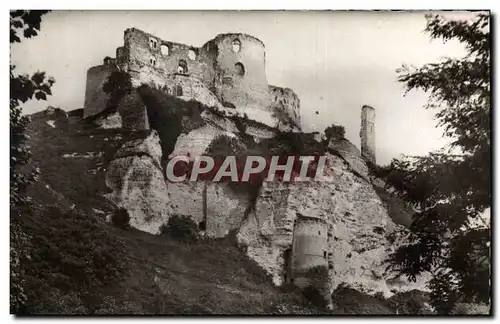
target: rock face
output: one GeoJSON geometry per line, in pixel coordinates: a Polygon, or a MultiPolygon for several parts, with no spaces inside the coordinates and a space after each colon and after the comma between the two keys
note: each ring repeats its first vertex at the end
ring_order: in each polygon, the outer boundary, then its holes
{"type": "Polygon", "coordinates": [[[145,140],[137,140],[126,143],[123,146],[117,153],[114,160],[109,164],[106,176],[106,184],[113,192],[107,196],[119,206],[127,209],[131,218],[130,222],[131,226],[143,231],[155,234],[159,233],[161,225],[167,223],[171,208],[166,185],[160,164],[161,152],[158,134],[154,131],[145,140]]]}
{"type": "Polygon", "coordinates": [[[294,223],[299,215],[315,217],[325,221],[328,226],[328,239],[325,248],[325,259],[334,264],[330,271],[330,279],[333,289],[343,282],[354,283],[366,283],[367,289],[386,290],[380,262],[385,256],[385,234],[394,230],[395,226],[373,188],[370,182],[352,172],[348,163],[337,155],[327,154],[327,168],[325,168],[325,181],[320,182],[314,181],[287,184],[265,183],[257,200],[255,211],[247,219],[238,234],[240,243],[249,246],[248,252],[251,257],[258,258],[266,270],[271,273],[276,284],[282,284],[284,279],[285,251],[292,246],[294,223]]]}
{"type": "MultiPolygon", "coordinates": [[[[132,227],[155,234],[159,231],[160,226],[167,223],[169,216],[176,214],[190,216],[209,237],[223,237],[235,230],[238,244],[245,249],[247,254],[271,275],[275,284],[279,285],[294,278],[291,264],[308,262],[304,256],[300,262],[295,252],[297,244],[302,244],[301,251],[314,251],[314,264],[327,265],[329,274],[329,287],[332,291],[343,282],[367,292],[382,292],[389,297],[392,288],[399,290],[416,288],[401,280],[391,280],[385,272],[384,261],[392,247],[385,237],[399,226],[392,221],[384,204],[378,196],[371,182],[368,169],[358,150],[346,140],[329,143],[323,181],[310,181],[290,183],[274,182],[264,182],[257,192],[238,190],[225,183],[198,182],[166,183],[160,164],[161,150],[158,136],[154,130],[148,138],[127,143],[119,150],[108,169],[106,182],[113,191],[108,197],[130,212],[132,227]],[[308,233],[309,237],[299,243],[298,233],[308,233]],[[299,222],[298,219],[304,217],[312,219],[310,223],[299,222]],[[296,227],[298,223],[302,224],[299,231],[296,227]]],[[[174,150],[170,156],[179,155],[197,156],[206,152],[211,143],[220,135],[239,137],[231,121],[214,120],[205,115],[206,125],[178,137],[174,150]],[[229,124],[229,131],[222,128],[229,124]]],[[[253,125],[254,140],[272,137],[272,133],[253,125]]]]}

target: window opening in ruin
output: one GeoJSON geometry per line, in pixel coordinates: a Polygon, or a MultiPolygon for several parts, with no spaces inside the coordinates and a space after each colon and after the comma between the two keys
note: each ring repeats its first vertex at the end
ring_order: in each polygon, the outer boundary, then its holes
{"type": "Polygon", "coordinates": [[[235,64],[235,73],[238,75],[243,76],[245,73],[245,69],[242,63],[239,62],[235,64]]]}
{"type": "Polygon", "coordinates": [[[196,52],[192,49],[191,48],[188,52],[188,56],[191,60],[195,60],[196,58],[196,52]]]}
{"type": "Polygon", "coordinates": [[[232,45],[233,52],[237,53],[240,52],[241,48],[241,43],[238,39],[234,39],[236,40],[233,40],[232,45]]]}
{"type": "Polygon", "coordinates": [[[161,54],[167,56],[169,55],[169,47],[166,45],[162,44],[160,48],[161,50],[161,54]]]}
{"type": "Polygon", "coordinates": [[[149,61],[150,65],[155,66],[156,64],[156,59],[154,58],[150,58],[149,61]]]}
{"type": "Polygon", "coordinates": [[[183,96],[183,90],[181,85],[177,85],[176,88],[176,96],[183,96]]]}
{"type": "Polygon", "coordinates": [[[327,253],[325,250],[323,254],[325,259],[326,259],[327,255],[327,253]]]}
{"type": "Polygon", "coordinates": [[[180,73],[184,74],[188,73],[188,69],[186,61],[182,60],[179,61],[178,69],[178,73],[180,73]]]}
{"type": "Polygon", "coordinates": [[[157,42],[154,38],[150,38],[150,47],[154,49],[158,48],[157,47],[157,42]]]}
{"type": "Polygon", "coordinates": [[[205,231],[206,229],[206,225],[205,221],[201,221],[199,224],[199,230],[205,231]]]}
{"type": "Polygon", "coordinates": [[[318,235],[321,235],[321,233],[322,232],[318,231],[318,235]]]}

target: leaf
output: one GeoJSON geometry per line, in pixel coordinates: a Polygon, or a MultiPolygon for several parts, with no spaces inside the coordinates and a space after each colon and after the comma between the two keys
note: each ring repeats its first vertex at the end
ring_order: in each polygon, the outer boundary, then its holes
{"type": "Polygon", "coordinates": [[[41,85],[43,82],[45,78],[45,72],[37,72],[32,75],[31,80],[37,85],[41,85]]]}
{"type": "Polygon", "coordinates": [[[46,99],[46,94],[44,93],[45,92],[39,91],[35,93],[35,98],[38,100],[46,100],[47,98],[46,99]]]}
{"type": "Polygon", "coordinates": [[[15,28],[22,28],[23,26],[23,24],[21,20],[16,20],[12,21],[12,26],[15,28]]]}
{"type": "Polygon", "coordinates": [[[15,30],[11,29],[10,32],[10,43],[19,42],[20,42],[20,38],[17,35],[15,30]]]}
{"type": "Polygon", "coordinates": [[[24,32],[24,37],[29,38],[36,36],[37,36],[37,33],[35,29],[30,27],[30,28],[25,29],[24,32]]]}

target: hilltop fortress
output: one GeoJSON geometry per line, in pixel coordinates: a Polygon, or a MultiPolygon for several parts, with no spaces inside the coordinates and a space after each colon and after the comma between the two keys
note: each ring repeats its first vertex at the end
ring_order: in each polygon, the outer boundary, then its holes
{"type": "MultiPolygon", "coordinates": [[[[170,136],[174,146],[172,150],[163,153],[157,128],[145,138],[127,142],[116,153],[105,170],[106,187],[111,191],[104,196],[117,206],[126,209],[130,216],[130,226],[157,235],[172,215],[185,215],[192,219],[206,236],[216,238],[235,233],[238,245],[270,275],[276,284],[293,283],[299,286],[307,285],[306,270],[319,266],[327,269],[329,290],[344,282],[364,286],[368,289],[389,291],[390,285],[384,276],[383,257],[389,244],[384,236],[396,227],[389,217],[385,206],[374,189],[367,162],[375,163],[375,109],[366,105],[361,108],[361,151],[344,138],[326,138],[301,132],[300,101],[294,90],[269,85],[265,71],[265,46],[258,38],[240,33],[220,34],[199,48],[167,41],[134,28],[124,31],[124,45],[116,49],[116,58],[106,57],[101,65],[88,69],[83,118],[98,116],[107,109],[108,97],[102,86],[113,71],[125,71],[131,76],[132,86],[137,89],[144,83],[183,102],[193,100],[208,106],[200,116],[203,122],[192,127],[183,128],[193,116],[178,116],[180,133],[170,136]],[[288,132],[311,141],[306,143],[327,147],[324,153],[327,159],[326,180],[291,183],[265,182],[254,192],[234,189],[226,183],[204,182],[171,183],[165,180],[162,162],[180,155],[193,157],[206,154],[212,145],[223,138],[246,149],[257,143],[266,143],[288,132]]],[[[119,120],[118,129],[150,130],[147,104],[136,90],[120,100],[114,114],[105,118],[119,120]]]]}
{"type": "Polygon", "coordinates": [[[262,41],[252,36],[239,33],[220,34],[200,47],[195,47],[163,40],[133,27],[124,31],[124,45],[116,49],[116,58],[105,57],[102,65],[92,67],[88,70],[87,77],[84,110],[84,118],[98,114],[106,108],[107,96],[102,90],[102,85],[111,72],[117,69],[125,70],[131,75],[134,86],[152,82],[161,86],[165,86],[171,94],[179,96],[190,95],[190,91],[210,91],[224,107],[248,108],[270,113],[280,110],[294,122],[296,127],[300,129],[300,100],[293,90],[270,85],[268,83],[265,71],[265,47],[262,41]]]}

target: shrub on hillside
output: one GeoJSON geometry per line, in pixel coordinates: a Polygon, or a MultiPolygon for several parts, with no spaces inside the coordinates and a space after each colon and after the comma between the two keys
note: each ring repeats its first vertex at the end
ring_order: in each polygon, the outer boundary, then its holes
{"type": "Polygon", "coordinates": [[[303,289],[303,293],[306,298],[314,305],[319,307],[325,309],[329,303],[329,291],[327,290],[329,277],[328,274],[328,270],[326,266],[315,266],[305,271],[301,276],[307,279],[309,284],[303,289]]]}
{"type": "Polygon", "coordinates": [[[103,91],[110,96],[107,103],[107,108],[111,110],[115,110],[122,97],[131,92],[132,88],[131,76],[128,72],[122,71],[113,71],[108,77],[103,85],[103,91]]]}
{"type": "Polygon", "coordinates": [[[331,139],[336,140],[340,140],[344,138],[345,136],[345,129],[344,127],[340,125],[332,124],[331,126],[327,127],[324,131],[326,139],[329,142],[331,139]]]}
{"type": "Polygon", "coordinates": [[[198,226],[190,217],[182,215],[174,215],[169,218],[167,225],[163,225],[160,231],[162,234],[167,235],[177,240],[185,242],[195,242],[198,238],[198,226]]]}
{"type": "Polygon", "coordinates": [[[412,315],[419,315],[430,314],[432,313],[430,309],[427,305],[430,301],[428,293],[422,291],[416,290],[411,290],[409,291],[399,292],[390,297],[387,301],[389,306],[395,310],[401,315],[405,314],[412,315]]]}
{"type": "Polygon", "coordinates": [[[129,228],[130,217],[128,211],[124,208],[120,208],[116,210],[112,214],[111,218],[112,224],[116,227],[120,228],[125,229],[129,228]]]}

